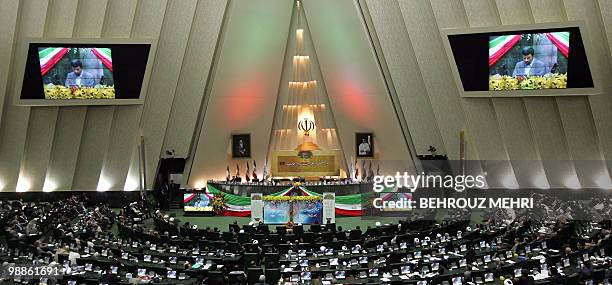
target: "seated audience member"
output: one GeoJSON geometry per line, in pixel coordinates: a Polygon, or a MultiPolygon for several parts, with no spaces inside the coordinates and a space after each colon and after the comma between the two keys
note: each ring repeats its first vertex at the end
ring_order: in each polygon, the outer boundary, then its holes
{"type": "Polygon", "coordinates": [[[579,275],[579,278],[582,280],[590,279],[592,276],[593,268],[591,262],[587,260],[582,264],[579,275]]]}
{"type": "Polygon", "coordinates": [[[79,253],[75,251],[71,250],[69,250],[68,255],[68,260],[69,260],[71,264],[77,264],[77,260],[81,257],[79,253]]]}
{"type": "Polygon", "coordinates": [[[269,285],[269,283],[266,283],[266,279],[265,275],[260,275],[257,283],[254,284],[257,285],[269,285]]]}
{"type": "Polygon", "coordinates": [[[111,269],[110,268],[106,270],[106,272],[100,277],[100,281],[101,283],[112,284],[116,284],[120,282],[121,280],[122,279],[118,276],[112,273],[111,269]]]}
{"type": "MultiPolygon", "coordinates": [[[[119,276],[156,264],[160,272],[173,271],[199,284],[207,273],[215,272],[206,282],[217,284],[225,278],[225,284],[246,284],[245,268],[258,267],[280,271],[280,276],[262,276],[257,284],[275,284],[278,278],[288,279],[291,275],[278,269],[290,267],[304,259],[312,260],[306,268],[312,271],[313,283],[319,284],[322,270],[330,270],[330,264],[316,264],[315,259],[331,260],[350,251],[357,264],[345,258],[339,258],[337,267],[369,268],[380,262],[378,278],[365,275],[360,277],[355,270],[346,270],[346,279],[356,283],[371,283],[384,275],[398,277],[396,266],[403,264],[414,264],[411,271],[421,273],[422,264],[430,269],[424,279],[430,284],[442,284],[448,274],[459,277],[464,270],[462,284],[473,284],[482,279],[482,272],[501,272],[508,269],[507,260],[523,259],[523,263],[517,265],[524,269],[520,277],[514,280],[514,284],[534,284],[536,280],[550,284],[565,284],[574,279],[593,280],[594,284],[604,284],[603,276],[610,277],[610,223],[575,220],[551,221],[544,216],[541,220],[525,218],[525,212],[519,212],[516,219],[492,219],[493,213],[483,213],[483,223],[474,225],[464,212],[450,213],[441,218],[424,220],[429,213],[419,213],[397,224],[378,224],[361,237],[361,229],[321,226],[317,231],[295,231],[302,225],[295,225],[293,234],[278,228],[259,223],[240,228],[235,221],[228,232],[220,228],[197,229],[178,221],[174,216],[176,212],[156,211],[152,220],[146,220],[145,204],[139,202],[131,203],[122,209],[118,217],[107,205],[97,205],[77,196],[51,203],[26,203],[19,207],[13,207],[13,202],[0,201],[0,221],[5,234],[0,236],[0,263],[11,262],[31,253],[32,262],[49,263],[43,259],[53,257],[61,263],[66,259],[72,262],[71,272],[78,275],[83,273],[82,264],[93,263],[93,272],[99,269],[107,270],[98,277],[92,283],[119,284],[119,276]],[[540,268],[533,257],[545,255],[551,276],[542,280],[542,275],[534,271],[540,268]],[[564,276],[553,263],[568,258],[572,263],[564,276]],[[451,262],[461,256],[468,264],[450,269],[451,262]],[[586,253],[590,256],[577,271],[575,261],[586,253]],[[11,239],[10,230],[22,234],[15,240],[11,239]],[[119,274],[106,269],[110,265],[118,267],[119,274]],[[151,261],[139,261],[145,255],[151,255],[151,261]],[[435,268],[430,263],[439,258],[439,267],[435,268]],[[484,252],[491,257],[487,262],[483,256],[484,252]],[[421,254],[417,257],[413,250],[418,249],[421,254]],[[244,253],[253,253],[248,259],[244,253]],[[535,277],[528,276],[533,269],[535,277]],[[361,263],[362,256],[368,264],[361,263]],[[574,250],[567,245],[576,245],[574,250]],[[509,250],[512,257],[506,258],[509,250]]],[[[556,205],[562,202],[545,200],[547,205],[556,205]]],[[[572,212],[581,208],[570,201],[572,212]]],[[[151,277],[152,282],[165,282],[159,278],[151,277]]],[[[505,281],[512,284],[509,276],[505,281]]],[[[569,209],[560,206],[554,209],[569,209]]],[[[582,211],[593,211],[589,207],[582,211]]]]}
{"type": "Polygon", "coordinates": [[[558,285],[565,284],[565,280],[564,280],[563,276],[560,275],[559,272],[555,266],[554,266],[550,268],[549,273],[549,279],[552,285],[558,285]]]}
{"type": "Polygon", "coordinates": [[[475,284],[472,276],[472,272],[468,270],[464,272],[463,282],[470,285],[475,284]]]}
{"type": "Polygon", "coordinates": [[[529,275],[529,271],[527,269],[523,269],[521,272],[521,276],[515,280],[514,284],[519,285],[535,285],[535,280],[533,276],[529,275]]]}

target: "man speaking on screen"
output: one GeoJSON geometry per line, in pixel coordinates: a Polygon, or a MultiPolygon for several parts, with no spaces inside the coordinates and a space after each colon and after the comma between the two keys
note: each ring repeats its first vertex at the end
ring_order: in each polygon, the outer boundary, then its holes
{"type": "Polygon", "coordinates": [[[96,84],[93,75],[83,70],[81,61],[77,59],[71,61],[72,72],[68,73],[65,83],[65,86],[74,90],[75,89],[82,86],[88,87],[92,87],[96,84]]]}
{"type": "Polygon", "coordinates": [[[534,58],[534,49],[531,47],[526,47],[521,50],[522,57],[522,61],[517,62],[514,69],[513,73],[513,77],[518,77],[519,79],[523,79],[529,76],[542,76],[547,73],[546,69],[546,65],[541,61],[534,58]]]}

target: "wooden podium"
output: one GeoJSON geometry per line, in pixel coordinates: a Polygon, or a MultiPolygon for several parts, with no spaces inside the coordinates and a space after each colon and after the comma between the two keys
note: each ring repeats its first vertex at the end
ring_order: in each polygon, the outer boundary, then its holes
{"type": "Polygon", "coordinates": [[[273,177],[312,177],[335,176],[339,176],[340,172],[339,157],[341,153],[340,150],[318,150],[312,151],[312,156],[308,158],[303,158],[298,155],[298,151],[292,150],[286,151],[274,151],[272,154],[272,160],[271,171],[273,177]]]}

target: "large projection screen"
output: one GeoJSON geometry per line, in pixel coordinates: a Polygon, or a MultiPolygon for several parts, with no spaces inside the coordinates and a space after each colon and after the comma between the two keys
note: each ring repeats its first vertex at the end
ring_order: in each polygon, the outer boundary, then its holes
{"type": "Polygon", "coordinates": [[[285,224],[291,221],[297,224],[323,224],[323,204],[322,200],[296,200],[292,201],[286,200],[281,201],[275,200],[264,200],[264,205],[263,209],[264,215],[264,224],[285,224]]]}
{"type": "Polygon", "coordinates": [[[455,82],[462,97],[504,97],[594,95],[601,94],[599,77],[594,66],[599,64],[592,55],[590,38],[583,22],[565,22],[561,23],[550,23],[459,29],[442,29],[441,33],[455,82]]]}
{"type": "Polygon", "coordinates": [[[15,84],[14,104],[25,106],[111,105],[143,104],[146,93],[155,54],[157,41],[153,39],[95,39],[73,38],[68,39],[48,38],[25,38],[18,46],[15,52],[16,62],[14,68],[15,84]]]}

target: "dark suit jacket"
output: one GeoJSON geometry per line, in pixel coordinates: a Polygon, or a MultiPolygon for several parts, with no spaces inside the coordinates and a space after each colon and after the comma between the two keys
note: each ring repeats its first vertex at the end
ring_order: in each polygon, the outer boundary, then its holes
{"type": "MultiPolygon", "coordinates": [[[[93,74],[87,72],[83,70],[82,69],[80,79],[81,77],[80,84],[81,86],[92,87],[96,85],[96,80],[93,74]]],[[[67,73],[67,77],[65,82],[65,86],[68,87],[74,86],[78,85],[76,80],[78,76],[73,72],[67,73]]]]}
{"type": "MultiPolygon", "coordinates": [[[[531,76],[541,76],[547,73],[548,69],[544,63],[544,62],[534,58],[529,66],[530,67],[529,74],[531,76]]],[[[525,64],[525,62],[521,60],[521,61],[517,62],[517,63],[513,72],[513,77],[520,76],[526,76],[525,68],[529,67],[525,64]]]]}

